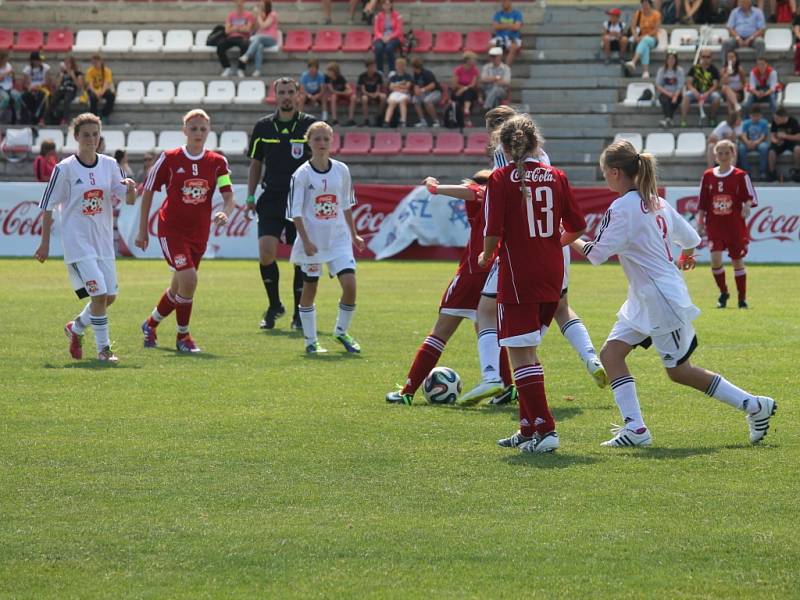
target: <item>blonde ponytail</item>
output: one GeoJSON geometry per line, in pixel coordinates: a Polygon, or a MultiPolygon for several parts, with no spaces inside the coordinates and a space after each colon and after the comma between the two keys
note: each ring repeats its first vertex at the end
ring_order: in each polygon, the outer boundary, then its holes
{"type": "Polygon", "coordinates": [[[655,156],[649,153],[638,153],[632,144],[626,140],[619,140],[609,145],[602,153],[600,159],[601,168],[618,168],[627,176],[633,179],[641,199],[648,211],[656,211],[659,207],[657,173],[657,162],[655,156]]]}
{"type": "Polygon", "coordinates": [[[519,181],[521,194],[526,201],[531,199],[531,193],[525,181],[525,158],[538,156],[540,145],[540,140],[537,127],[531,119],[523,115],[517,115],[505,122],[500,131],[500,140],[503,146],[510,156],[515,164],[519,181]]]}

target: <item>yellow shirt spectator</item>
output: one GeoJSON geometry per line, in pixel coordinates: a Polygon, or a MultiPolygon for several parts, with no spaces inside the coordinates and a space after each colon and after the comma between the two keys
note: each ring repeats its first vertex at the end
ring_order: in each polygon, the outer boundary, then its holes
{"type": "Polygon", "coordinates": [[[94,93],[101,96],[107,89],[113,89],[113,81],[111,69],[103,65],[98,67],[93,64],[92,66],[87,69],[86,76],[89,86],[94,93]]]}

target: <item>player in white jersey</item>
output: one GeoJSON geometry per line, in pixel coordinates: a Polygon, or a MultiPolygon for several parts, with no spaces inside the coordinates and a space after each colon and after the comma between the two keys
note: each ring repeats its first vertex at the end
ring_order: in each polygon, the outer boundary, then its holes
{"type": "Polygon", "coordinates": [[[634,380],[625,362],[627,355],[637,346],[655,346],[670,379],[703,392],[746,413],[751,443],[757,443],[767,434],[770,419],[778,407],[772,398],[754,395],[735,386],[720,375],[692,365],[689,360],[698,343],[692,323],[701,311],[692,303],[684,280],[674,263],[673,243],[682,248],[677,265],[684,270],[695,268],[694,251],[701,241],[694,229],[662,198],[658,197],[655,158],[649,154],[639,154],[628,141],[612,143],[601,155],[600,164],[609,189],[622,195],[609,206],[594,241],[577,240],[572,245],[596,265],[617,254],[629,283],[627,299],[617,314],[617,320],[602,349],[600,355],[624,423],[614,430],[615,436],[602,444],[613,447],[650,445],[652,437],[642,418],[634,380]]]}
{"type": "Polygon", "coordinates": [[[354,245],[360,250],[364,250],[365,242],[357,233],[352,216],[352,206],[356,203],[349,168],[343,163],[330,158],[333,129],[323,121],[312,123],[307,132],[308,143],[313,156],[296,170],[291,179],[288,211],[298,233],[291,252],[290,261],[301,268],[303,275],[303,288],[299,304],[299,311],[307,353],[312,354],[326,353],[317,340],[316,312],[314,301],[323,263],[327,264],[329,275],[338,277],[342,290],[337,319],[333,335],[349,353],[361,352],[360,344],[347,332],[355,312],[356,289],[354,245]]]}
{"type": "Polygon", "coordinates": [[[41,242],[34,256],[42,263],[48,258],[54,208],[58,210],[61,241],[69,278],[79,299],[90,297],[90,301],[76,318],[66,324],[64,331],[70,341],[70,355],[76,359],[82,358],[82,341],[85,328],[90,324],[94,330],[99,361],[114,362],[118,360],[110,346],[108,329],[107,308],[115,299],[118,291],[113,234],[113,204],[124,196],[131,202],[135,199],[135,181],[127,178],[113,158],[97,153],[101,129],[100,118],[90,113],[84,113],[74,119],[71,126],[78,145],[78,153],[63,160],[56,165],[39,205],[43,213],[41,242]]]}

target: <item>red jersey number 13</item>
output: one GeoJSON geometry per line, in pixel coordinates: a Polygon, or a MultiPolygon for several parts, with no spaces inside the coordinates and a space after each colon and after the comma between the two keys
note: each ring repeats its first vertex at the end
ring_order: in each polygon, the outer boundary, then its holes
{"type": "Polygon", "coordinates": [[[527,217],[530,237],[552,237],[554,232],[553,213],[553,190],[549,187],[544,186],[535,188],[534,193],[535,199],[542,215],[542,219],[537,219],[534,213],[533,198],[529,196],[526,199],[527,217]]]}

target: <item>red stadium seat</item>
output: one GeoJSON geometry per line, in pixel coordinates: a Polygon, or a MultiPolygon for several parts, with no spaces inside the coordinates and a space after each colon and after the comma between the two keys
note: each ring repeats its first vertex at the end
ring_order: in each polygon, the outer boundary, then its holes
{"type": "Polygon", "coordinates": [[[263,102],[270,105],[275,105],[277,101],[276,98],[275,90],[274,86],[274,82],[268,82],[267,89],[267,94],[263,102]]]}
{"type": "Polygon", "coordinates": [[[442,31],[438,33],[437,32],[435,44],[433,48],[433,53],[457,53],[461,51],[462,47],[462,35],[460,32],[452,31],[442,31]]]}
{"type": "Polygon", "coordinates": [[[40,50],[44,44],[44,34],[42,30],[28,29],[18,31],[17,36],[17,40],[13,47],[13,51],[24,52],[30,52],[40,50]]]}
{"type": "Polygon", "coordinates": [[[464,149],[464,139],[461,133],[455,132],[441,132],[436,139],[436,145],[432,152],[435,155],[458,155],[462,153],[464,149]]]}
{"type": "Polygon", "coordinates": [[[365,155],[369,153],[371,144],[371,137],[369,133],[349,132],[345,134],[343,145],[339,151],[339,155],[365,155]]]}
{"type": "Polygon", "coordinates": [[[492,34],[487,31],[471,31],[466,34],[465,43],[465,50],[474,52],[477,54],[484,54],[488,52],[491,42],[492,34]]]}
{"type": "Polygon", "coordinates": [[[400,133],[394,132],[380,132],[375,135],[374,143],[370,154],[381,155],[395,155],[400,154],[402,146],[402,137],[400,133]]]}
{"type": "Polygon", "coordinates": [[[330,154],[334,155],[338,153],[341,147],[341,140],[339,132],[334,132],[330,149],[330,154]]]}
{"type": "Polygon", "coordinates": [[[74,35],[72,31],[67,29],[55,29],[48,32],[47,40],[42,49],[46,52],[54,52],[58,53],[63,52],[69,52],[72,48],[74,41],[74,35]]]}
{"type": "Polygon", "coordinates": [[[433,142],[433,138],[431,132],[411,132],[406,135],[405,144],[402,151],[402,154],[407,155],[426,155],[431,153],[433,142]]]}
{"type": "Polygon", "coordinates": [[[413,51],[421,53],[430,52],[433,45],[433,36],[432,32],[423,30],[413,30],[413,34],[417,41],[413,51]]]}
{"type": "Polygon", "coordinates": [[[486,155],[486,149],[489,142],[489,134],[485,132],[476,132],[468,134],[466,146],[464,150],[464,154],[469,155],[486,155]]]}
{"type": "Polygon", "coordinates": [[[312,45],[312,35],[310,30],[297,30],[293,31],[290,31],[285,34],[282,49],[285,52],[305,52],[309,51],[312,45]]]}
{"type": "Polygon", "coordinates": [[[342,35],[340,31],[336,30],[320,30],[316,35],[312,49],[315,52],[335,52],[339,51],[342,45],[342,35]]]}
{"type": "Polygon", "coordinates": [[[10,50],[13,44],[13,31],[6,29],[0,29],[0,50],[10,50]]]}
{"type": "Polygon", "coordinates": [[[368,30],[351,30],[346,33],[341,50],[344,52],[368,52],[372,46],[372,33],[368,30]]]}

